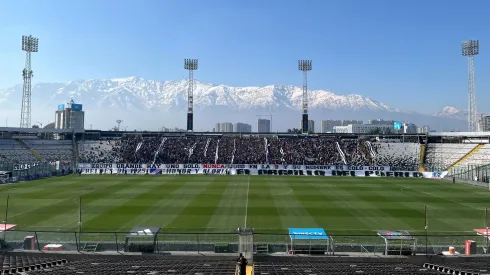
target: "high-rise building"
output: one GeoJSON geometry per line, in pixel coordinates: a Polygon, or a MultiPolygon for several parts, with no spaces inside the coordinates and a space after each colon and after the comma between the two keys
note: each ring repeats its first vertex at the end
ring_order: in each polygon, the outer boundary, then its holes
{"type": "Polygon", "coordinates": [[[333,131],[333,133],[347,133],[368,134],[374,132],[385,133],[387,134],[392,132],[393,130],[393,125],[373,124],[350,124],[346,126],[334,126],[333,131]]]}
{"type": "Polygon", "coordinates": [[[430,130],[429,126],[424,126],[420,127],[417,127],[417,133],[420,134],[426,134],[430,132],[430,130]]]}
{"type": "MultiPolygon", "coordinates": [[[[314,125],[314,121],[312,120],[308,120],[308,132],[310,133],[314,133],[315,131],[314,125]]],[[[300,121],[300,130],[302,126],[302,121],[300,121]]]]}
{"type": "Polygon", "coordinates": [[[271,132],[271,121],[267,119],[263,119],[259,118],[257,121],[257,132],[262,133],[267,133],[271,132]]]}
{"type": "Polygon", "coordinates": [[[58,109],[55,113],[55,129],[69,129],[84,130],[84,112],[82,109],[82,104],[75,104],[72,99],[68,104],[62,104],[58,105],[58,109]]]}
{"type": "Polygon", "coordinates": [[[220,123],[216,123],[215,132],[233,132],[233,124],[229,122],[224,122],[220,123]]]}
{"type": "Polygon", "coordinates": [[[415,124],[411,123],[404,123],[403,126],[403,133],[406,134],[413,134],[417,133],[417,126],[415,124]]]}
{"type": "Polygon", "coordinates": [[[351,124],[362,125],[363,123],[363,121],[361,120],[342,120],[342,122],[341,126],[346,126],[351,124]]]}
{"type": "Polygon", "coordinates": [[[361,120],[321,120],[320,123],[320,132],[323,133],[329,133],[333,132],[333,127],[338,126],[347,126],[351,124],[359,125],[363,124],[363,121],[361,120]]]}
{"type": "Polygon", "coordinates": [[[393,125],[395,121],[391,120],[387,120],[378,119],[374,120],[368,120],[368,124],[375,125],[393,125]]]}
{"type": "Polygon", "coordinates": [[[490,115],[482,115],[479,121],[478,126],[478,130],[481,132],[490,132],[490,115]]]}
{"type": "Polygon", "coordinates": [[[333,127],[336,126],[342,126],[342,121],[340,120],[321,120],[320,123],[320,132],[323,133],[329,133],[333,132],[333,127]]]}
{"type": "Polygon", "coordinates": [[[237,122],[234,127],[235,132],[242,133],[248,133],[252,132],[252,126],[249,124],[245,123],[237,122]]]}
{"type": "Polygon", "coordinates": [[[315,132],[315,125],[313,120],[308,120],[308,132],[313,133],[315,132]]]}

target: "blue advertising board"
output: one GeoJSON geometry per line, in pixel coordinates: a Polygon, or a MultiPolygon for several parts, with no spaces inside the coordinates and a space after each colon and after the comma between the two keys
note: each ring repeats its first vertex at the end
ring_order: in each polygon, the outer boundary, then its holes
{"type": "Polygon", "coordinates": [[[401,122],[394,122],[394,130],[399,130],[403,128],[403,123],[401,122]]]}
{"type": "Polygon", "coordinates": [[[72,110],[73,111],[82,111],[82,104],[72,104],[74,103],[71,104],[72,110]]]}
{"type": "Polygon", "coordinates": [[[325,240],[329,239],[329,237],[326,233],[323,228],[289,228],[289,234],[291,239],[296,240],[325,240]]]}
{"type": "Polygon", "coordinates": [[[58,111],[64,110],[65,106],[64,104],[59,104],[58,107],[58,111]]]}

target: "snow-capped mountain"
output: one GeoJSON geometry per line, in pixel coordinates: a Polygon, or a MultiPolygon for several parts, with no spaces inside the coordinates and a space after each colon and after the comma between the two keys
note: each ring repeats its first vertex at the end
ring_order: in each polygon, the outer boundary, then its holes
{"type": "Polygon", "coordinates": [[[468,111],[466,110],[459,109],[451,106],[447,106],[445,107],[433,115],[434,116],[438,117],[455,118],[453,119],[467,120],[468,118],[468,111]]]}
{"type": "MultiPolygon", "coordinates": [[[[185,113],[187,109],[187,96],[188,84],[187,80],[169,81],[147,80],[136,77],[115,79],[100,79],[71,81],[66,83],[35,83],[32,89],[33,123],[37,120],[53,121],[56,106],[72,99],[77,103],[83,104],[86,112],[86,124],[92,124],[96,127],[103,128],[113,126],[115,119],[122,119],[129,127],[154,129],[164,126],[178,126],[183,128],[185,124],[185,113]]],[[[274,122],[273,130],[283,130],[287,128],[299,127],[302,91],[301,87],[280,85],[273,85],[261,87],[237,87],[209,84],[194,80],[195,126],[207,131],[217,122],[247,122],[253,125],[257,115],[272,114],[274,122]]],[[[341,95],[328,91],[317,90],[308,92],[310,118],[315,120],[326,119],[361,119],[365,120],[378,118],[405,121],[428,125],[434,117],[391,107],[370,98],[359,95],[341,95]]],[[[22,85],[0,90],[0,115],[12,117],[15,122],[20,109],[22,85]]],[[[436,125],[442,124],[437,120],[436,125]]]]}
{"type": "MultiPolygon", "coordinates": [[[[71,81],[67,83],[38,83],[33,86],[33,98],[37,94],[42,96],[44,104],[53,104],[67,101],[72,98],[88,107],[98,106],[147,110],[164,110],[176,108],[185,108],[187,104],[187,95],[188,85],[187,80],[173,81],[165,81],[147,80],[135,77],[122,78],[124,79],[90,80],[71,81]]],[[[273,85],[262,87],[233,87],[222,85],[215,85],[194,81],[194,105],[196,109],[219,106],[225,106],[232,109],[239,110],[266,108],[271,110],[284,108],[299,109],[301,105],[302,89],[295,86],[273,85]]],[[[309,92],[309,108],[345,109],[358,110],[364,109],[396,112],[401,111],[369,98],[358,95],[339,95],[328,91],[318,90],[309,92]]],[[[18,94],[23,87],[19,85],[13,88],[0,90],[0,101],[7,101],[10,94],[18,94]]]]}

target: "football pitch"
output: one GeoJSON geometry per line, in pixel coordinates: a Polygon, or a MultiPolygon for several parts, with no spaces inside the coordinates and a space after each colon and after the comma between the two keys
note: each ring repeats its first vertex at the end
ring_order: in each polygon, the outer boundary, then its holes
{"type": "Polygon", "coordinates": [[[182,176],[150,175],[134,176],[112,175],[75,175],[0,186],[0,216],[7,214],[8,224],[18,224],[18,230],[43,230],[73,231],[78,230],[79,210],[81,204],[82,232],[127,232],[136,226],[160,226],[164,232],[182,233],[189,232],[203,233],[208,232],[223,233],[234,232],[239,227],[248,226],[261,233],[287,233],[287,228],[324,228],[330,235],[353,234],[373,234],[375,230],[407,230],[417,235],[425,232],[425,208],[427,204],[428,233],[433,234],[469,234],[474,228],[484,228],[486,206],[490,208],[490,191],[486,188],[457,184],[442,180],[391,178],[313,177],[285,176],[212,176],[194,175],[182,176]],[[9,203],[7,212],[7,194],[9,203]]]}

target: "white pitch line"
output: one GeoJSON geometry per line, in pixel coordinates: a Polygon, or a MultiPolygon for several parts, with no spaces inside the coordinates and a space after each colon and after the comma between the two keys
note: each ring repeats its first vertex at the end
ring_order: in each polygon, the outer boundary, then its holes
{"type": "Polygon", "coordinates": [[[247,187],[247,194],[246,201],[245,212],[244,225],[246,229],[247,224],[248,208],[249,197],[250,181],[250,176],[248,176],[247,187]]]}
{"type": "Polygon", "coordinates": [[[283,193],[277,194],[275,195],[277,196],[281,196],[286,195],[292,193],[293,190],[291,190],[293,189],[288,187],[286,188],[290,190],[288,191],[283,193]]]}

